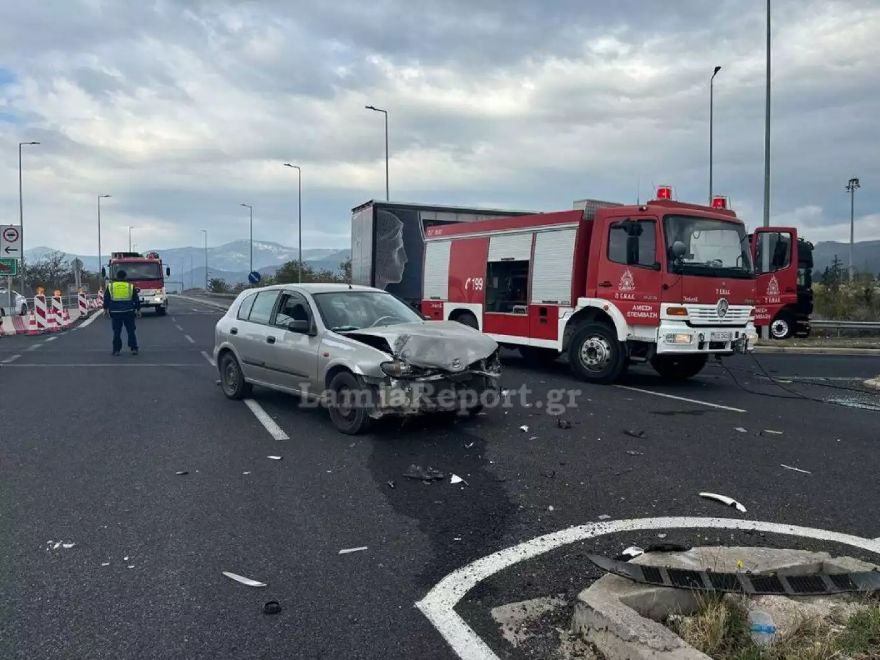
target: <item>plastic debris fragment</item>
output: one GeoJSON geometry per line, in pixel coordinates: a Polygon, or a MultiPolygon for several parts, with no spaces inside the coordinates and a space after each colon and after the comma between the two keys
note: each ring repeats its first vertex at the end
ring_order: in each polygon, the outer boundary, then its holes
{"type": "Polygon", "coordinates": [[[406,478],[420,480],[426,482],[444,480],[446,476],[444,473],[431,467],[424,468],[418,465],[412,464],[403,475],[406,478]]]}
{"type": "Polygon", "coordinates": [[[746,429],[742,427],[735,427],[735,429],[734,430],[741,433],[747,433],[747,429],[746,429]]]}
{"type": "Polygon", "coordinates": [[[598,517],[599,520],[607,520],[611,518],[611,516],[607,514],[600,514],[598,517]]]}
{"type": "Polygon", "coordinates": [[[800,473],[809,475],[813,473],[812,472],[792,466],[791,466],[784,464],[779,464],[782,468],[800,473]]]}
{"type": "Polygon", "coordinates": [[[223,571],[222,574],[227,577],[244,585],[251,587],[266,587],[267,584],[236,574],[227,571],[223,571]]]}
{"type": "Polygon", "coordinates": [[[465,483],[467,486],[467,482],[462,478],[455,474],[452,474],[450,479],[450,483],[454,485],[457,484],[461,483],[465,483]]]}
{"type": "Polygon", "coordinates": [[[188,475],[189,474],[188,471],[177,471],[176,474],[178,476],[188,475]]]}
{"type": "Polygon", "coordinates": [[[708,492],[700,492],[698,496],[708,499],[714,500],[733,508],[742,513],[746,513],[747,509],[739,502],[727,496],[708,492]]]}
{"type": "Polygon", "coordinates": [[[270,455],[266,457],[269,459],[279,461],[277,460],[282,460],[282,456],[270,455]]]}
{"type": "Polygon", "coordinates": [[[527,432],[529,431],[529,427],[527,425],[523,425],[519,427],[521,431],[526,432],[527,432]]]}
{"type": "Polygon", "coordinates": [[[368,546],[360,546],[362,547],[348,548],[344,549],[340,549],[338,553],[340,555],[349,554],[368,550],[368,546]]]}

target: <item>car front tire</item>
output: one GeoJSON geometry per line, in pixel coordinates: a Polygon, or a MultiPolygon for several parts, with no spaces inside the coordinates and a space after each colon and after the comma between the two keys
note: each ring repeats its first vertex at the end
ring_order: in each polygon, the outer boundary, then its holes
{"type": "Polygon", "coordinates": [[[372,404],[371,400],[372,392],[363,381],[348,371],[343,371],[336,374],[331,380],[328,387],[330,398],[327,405],[330,418],[333,424],[340,432],[350,435],[356,435],[367,431],[373,421],[370,415],[372,404]]]}

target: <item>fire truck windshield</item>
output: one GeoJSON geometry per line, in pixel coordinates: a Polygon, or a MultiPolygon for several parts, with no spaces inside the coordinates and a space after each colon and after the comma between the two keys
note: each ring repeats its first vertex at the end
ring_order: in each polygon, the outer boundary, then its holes
{"type": "Polygon", "coordinates": [[[111,278],[115,278],[116,274],[119,270],[125,270],[127,279],[132,281],[143,280],[162,280],[162,275],[161,264],[154,262],[119,262],[111,265],[110,274],[111,278]]]}
{"type": "Polygon", "coordinates": [[[670,271],[690,275],[711,277],[718,276],[738,278],[752,278],[753,268],[748,237],[744,227],[741,223],[691,216],[667,215],[664,219],[664,229],[666,241],[667,255],[670,271]],[[684,245],[683,255],[676,259],[674,246],[677,242],[684,245]]]}

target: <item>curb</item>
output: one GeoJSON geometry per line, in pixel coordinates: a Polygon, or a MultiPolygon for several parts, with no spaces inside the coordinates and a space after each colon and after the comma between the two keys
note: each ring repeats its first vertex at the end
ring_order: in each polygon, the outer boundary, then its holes
{"type": "Polygon", "coordinates": [[[776,354],[781,354],[786,353],[793,354],[836,355],[859,355],[880,356],[880,348],[861,348],[855,347],[851,348],[839,347],[786,347],[756,346],[753,353],[776,354]]]}

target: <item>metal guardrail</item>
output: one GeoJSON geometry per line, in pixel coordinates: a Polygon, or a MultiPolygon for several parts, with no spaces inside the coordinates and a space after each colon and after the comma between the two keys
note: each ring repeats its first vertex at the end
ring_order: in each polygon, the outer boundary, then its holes
{"type": "Polygon", "coordinates": [[[850,329],[872,331],[880,331],[880,322],[869,321],[867,322],[859,321],[837,320],[828,320],[815,319],[810,321],[812,328],[835,329],[850,329]]]}

